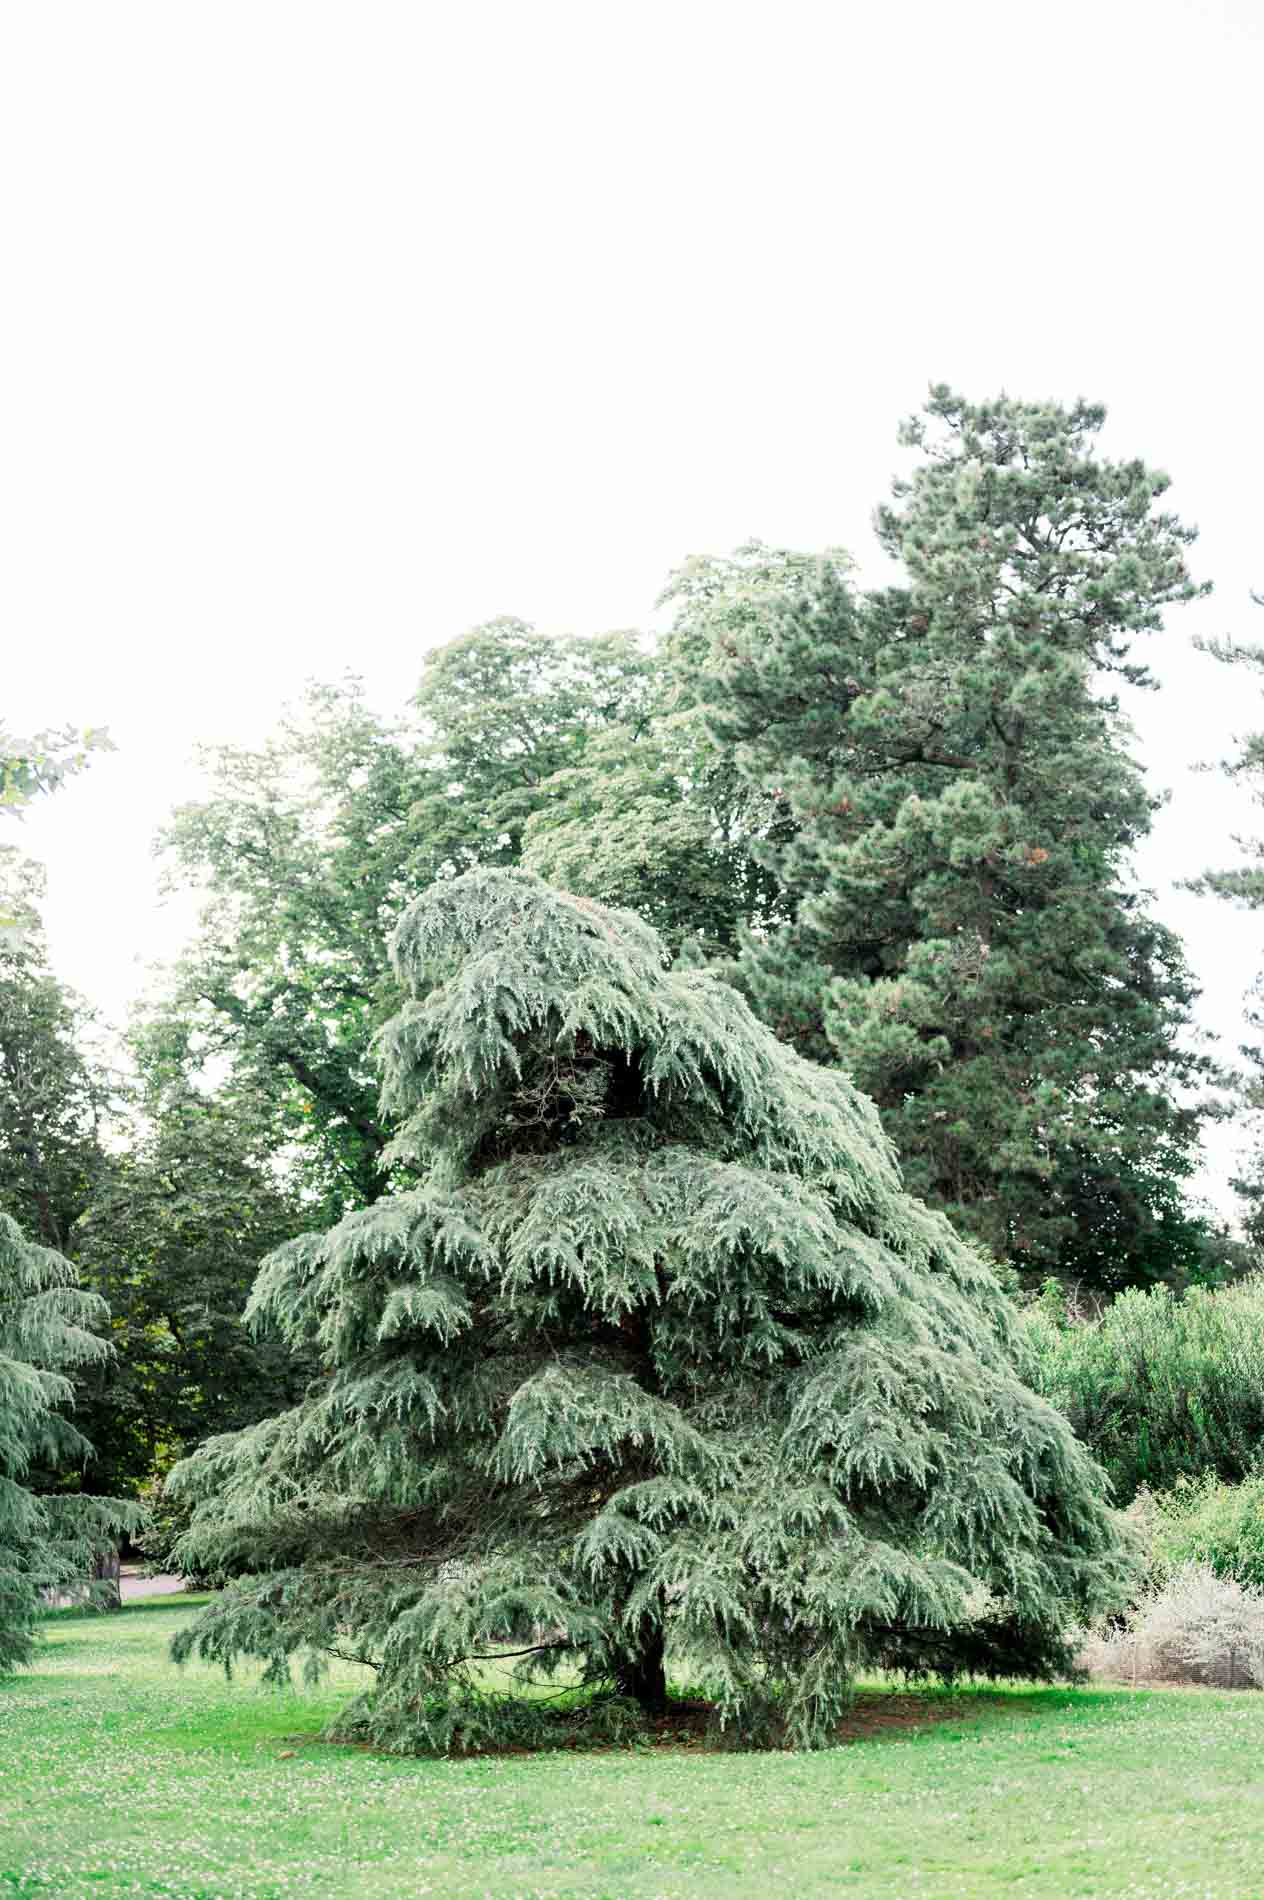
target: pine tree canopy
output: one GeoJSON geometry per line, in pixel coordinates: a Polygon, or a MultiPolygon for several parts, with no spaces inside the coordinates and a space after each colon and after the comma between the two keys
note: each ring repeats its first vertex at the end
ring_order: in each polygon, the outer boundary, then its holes
{"type": "Polygon", "coordinates": [[[94,1329],[108,1317],[104,1302],[77,1287],[75,1269],[58,1253],[27,1241],[10,1216],[0,1213],[0,1675],[30,1660],[45,1595],[84,1587],[97,1555],[114,1544],[119,1531],[138,1524],[143,1512],[126,1502],[75,1495],[35,1496],[23,1482],[36,1462],[50,1467],[81,1462],[91,1448],[61,1412],[74,1398],[73,1373],[102,1359],[110,1350],[94,1329]]]}
{"type": "Polygon", "coordinates": [[[940,387],[903,435],[920,460],[877,519],[882,548],[904,568],[902,587],[859,593],[835,551],[817,559],[756,547],[686,570],[676,585],[679,644],[719,746],[786,808],[760,852],[779,875],[792,921],[750,934],[739,978],[760,1016],[804,1053],[839,1062],[880,1108],[911,1187],[993,1251],[1034,1276],[1053,1270],[1110,1288],[1146,1277],[1173,1255],[1168,1211],[1197,1166],[1198,1090],[1210,1067],[1186,1037],[1195,990],[1178,939],[1148,912],[1129,861],[1155,810],[1109,680],[1148,681],[1135,645],[1161,628],[1163,611],[1201,593],[1184,564],[1193,532],[1160,506],[1168,478],[1138,461],[1110,462],[1096,452],[1104,412],[1095,406],[967,401],[940,387]],[[1105,1196],[1125,1210],[1109,1258],[1086,1256],[1080,1244],[1105,1196]]]}
{"type": "Polygon", "coordinates": [[[945,1222],[906,1195],[874,1108],[842,1076],[811,1065],[755,1021],[743,999],[709,971],[668,969],[661,941],[646,923],[513,870],[481,869],[433,886],[404,912],[392,948],[410,999],[379,1037],[384,1113],[420,1183],[277,1249],[261,1266],[249,1313],[327,1368],[300,1405],[258,1426],[210,1441],[173,1473],[172,1490],[196,1504],[183,1555],[196,1569],[238,1573],[176,1645],[178,1657],[263,1658],[274,1681],[299,1657],[315,1673],[331,1651],[375,1666],[373,1690],[344,1713],[340,1728],[397,1747],[477,1744],[497,1718],[478,1676],[490,1655],[531,1674],[569,1667],[654,1709],[665,1700],[665,1651],[748,1737],[774,1706],[802,1744],[827,1739],[858,1669],[1053,1675],[1067,1667],[1067,1623],[1116,1593],[1122,1565],[1100,1475],[1062,1418],[1017,1376],[1010,1305],[990,1270],[945,1222]]]}

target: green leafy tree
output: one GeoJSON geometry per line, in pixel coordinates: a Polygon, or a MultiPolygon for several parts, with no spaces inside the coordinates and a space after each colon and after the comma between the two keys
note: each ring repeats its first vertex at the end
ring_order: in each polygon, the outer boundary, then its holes
{"type": "Polygon", "coordinates": [[[172,881],[202,888],[209,899],[196,943],[174,970],[143,1031],[148,1061],[175,1074],[203,1064],[215,1075],[227,1067],[240,1090],[268,1106],[272,1150],[296,1157],[304,1189],[320,1197],[329,1216],[374,1201],[389,1185],[381,1163],[389,1136],[378,1114],[369,1045],[401,999],[383,946],[408,894],[478,863],[516,863],[524,827],[547,779],[577,761],[592,734],[630,713],[650,664],[629,635],[587,641],[558,639],[510,619],[479,628],[427,656],[422,684],[407,719],[386,722],[368,709],[358,682],[310,688],[302,710],[260,751],[221,747],[207,753],[213,794],[178,811],[161,840],[172,881]]]}
{"type": "Polygon", "coordinates": [[[672,952],[696,962],[732,958],[743,927],[778,921],[785,915],[780,885],[751,848],[761,835],[772,802],[722,758],[708,735],[701,711],[666,691],[640,724],[612,726],[589,741],[580,764],[560,771],[542,785],[540,801],[524,827],[523,867],[568,890],[635,911],[661,933],[672,952]]]}
{"type": "Polygon", "coordinates": [[[83,1370],[78,1398],[80,1417],[95,1453],[79,1463],[32,1466],[35,1488],[131,1493],[204,1436],[261,1416],[286,1400],[302,1379],[279,1349],[258,1348],[243,1328],[240,1317],[259,1256],[302,1225],[293,1202],[279,1188],[266,1147],[271,1131],[241,1090],[210,1100],[184,1083],[142,1038],[138,1054],[148,1067],[142,1099],[106,1066],[94,1018],[49,970],[37,909],[43,883],[36,868],[8,853],[0,865],[10,907],[22,916],[22,935],[0,943],[0,1208],[45,1246],[69,1256],[111,1310],[110,1335],[116,1351],[83,1370]]]}
{"type": "Polygon", "coordinates": [[[749,1737],[776,1703],[795,1740],[824,1742],[862,1668],[1054,1676],[1068,1667],[1067,1622],[1114,1595],[1121,1564],[1100,1478],[1059,1414],[1024,1387],[1014,1369],[1012,1310],[990,1271],[948,1224],[905,1194],[874,1108],[839,1074],[810,1066],[756,1022],[742,998],[708,970],[668,969],[662,940],[637,917],[553,890],[525,872],[482,870],[431,887],[401,917],[393,954],[410,998],[382,1034],[383,1112],[398,1121],[392,1145],[421,1181],[279,1249],[262,1265],[250,1315],[329,1367],[302,1404],[251,1430],[211,1442],[173,1474],[172,1489],[197,1506],[182,1554],[195,1569],[246,1571],[177,1641],[177,1656],[258,1657],[282,1680],[294,1656],[348,1655],[375,1665],[375,1686],[341,1725],[396,1747],[477,1742],[503,1713],[478,1694],[480,1660],[514,1655],[529,1672],[569,1662],[652,1711],[663,1708],[673,1652],[749,1737]]]}
{"type": "Polygon", "coordinates": [[[519,863],[525,834],[551,780],[580,766],[593,742],[606,734],[642,731],[650,716],[656,689],[654,660],[633,633],[614,633],[587,638],[550,636],[521,621],[505,617],[483,625],[427,655],[415,705],[426,739],[418,761],[424,768],[411,818],[418,851],[410,865],[413,890],[435,876],[484,864],[507,866],[519,863]]]}
{"type": "Polygon", "coordinates": [[[304,1187],[332,1212],[371,1201],[384,1190],[378,1163],[388,1136],[378,1117],[367,1051],[373,1035],[399,1002],[380,942],[408,856],[407,821],[415,790],[410,733],[374,716],[356,682],[310,689],[300,717],[286,720],[277,735],[258,751],[223,746],[206,753],[213,795],[178,810],[160,841],[172,885],[184,882],[205,890],[208,900],[196,941],[170,974],[165,993],[149,1008],[140,1033],[145,1068],[174,1076],[202,1069],[217,1080],[226,1073],[239,1094],[266,1107],[272,1151],[292,1155],[304,1187]]]}
{"type": "MultiPolygon", "coordinates": [[[[712,640],[725,638],[735,624],[750,629],[763,597],[780,593],[799,570],[815,572],[820,563],[751,545],[730,562],[692,561],[675,577],[665,597],[682,609],[673,633],[653,650],[653,671],[632,712],[593,737],[578,762],[548,779],[523,832],[522,866],[563,888],[635,911],[661,933],[674,954],[728,968],[746,931],[766,934],[792,922],[796,906],[785,884],[782,845],[795,825],[781,794],[741,767],[730,746],[717,744],[708,717],[706,676],[712,640]]],[[[819,1018],[823,978],[812,995],[812,1011],[819,1018]]],[[[836,551],[826,558],[845,568],[845,557],[836,551]]]]}
{"type": "Polygon", "coordinates": [[[275,1341],[254,1339],[241,1322],[258,1259],[301,1229],[298,1205],[280,1187],[261,1144],[267,1133],[252,1126],[248,1103],[228,1095],[213,1099],[176,1082],[149,1104],[149,1125],[130,1149],[113,1157],[73,1236],[76,1257],[86,1284],[108,1304],[113,1355],[84,1371],[77,1409],[95,1454],[80,1476],[83,1488],[135,1494],[208,1436],[244,1426],[285,1407],[300,1395],[312,1368],[275,1341]]]}
{"type": "Polygon", "coordinates": [[[88,1203],[105,1166],[100,1129],[116,1093],[100,1050],[94,1047],[95,1025],[90,1013],[50,970],[36,908],[41,889],[40,874],[13,854],[0,858],[0,906],[19,920],[20,928],[0,938],[0,1207],[48,1248],[68,1250],[73,1226],[88,1203]]]}
{"type": "MultiPolygon", "coordinates": [[[[114,749],[105,729],[88,729],[80,734],[72,727],[61,733],[44,732],[31,739],[19,738],[0,722],[0,817],[21,817],[32,799],[52,791],[86,765],[90,751],[114,749]]],[[[29,907],[22,899],[12,906],[7,874],[0,876],[0,949],[7,945],[22,946],[30,921],[29,907]]]]}
{"type": "Polygon", "coordinates": [[[877,518],[881,543],[907,574],[904,587],[858,596],[841,561],[749,548],[729,563],[698,564],[681,579],[679,620],[717,741],[784,809],[765,849],[795,910],[791,924],[748,940],[740,978],[764,1020],[810,1055],[836,1058],[880,1107],[912,1188],[1025,1271],[1097,1276],[1105,1287],[1148,1278],[1173,1248],[1151,1244],[1196,1163],[1197,1087],[1209,1067],[1187,1041],[1194,990],[1177,939],[1149,915],[1129,876],[1129,853],[1150,825],[1154,802],[1132,757],[1109,675],[1145,683],[1130,644],[1160,627],[1163,608],[1196,595],[1183,555],[1193,533],[1156,506],[1168,480],[1141,463],[1100,460],[1094,448],[1102,410],[1002,401],[975,406],[940,388],[904,435],[922,458],[877,518]],[[1104,1192],[1129,1206],[1108,1260],[1079,1242],[1104,1192]]]}
{"type": "Polygon", "coordinates": [[[90,1448],[62,1413],[73,1402],[75,1377],[109,1352],[98,1331],[106,1316],[102,1301],[77,1286],[74,1267],[54,1251],[26,1240],[10,1216],[0,1213],[0,1675],[28,1662],[33,1654],[41,1611],[49,1594],[93,1589],[88,1582],[103,1551],[112,1548],[120,1532],[135,1527],[142,1513],[125,1501],[77,1496],[38,1497],[25,1483],[34,1464],[81,1462],[90,1448]]]}
{"type": "Polygon", "coordinates": [[[81,732],[72,726],[58,732],[46,731],[29,738],[19,737],[0,723],[0,815],[18,815],[36,797],[55,789],[70,776],[84,768],[92,751],[114,749],[104,728],[89,728],[81,732]]]}

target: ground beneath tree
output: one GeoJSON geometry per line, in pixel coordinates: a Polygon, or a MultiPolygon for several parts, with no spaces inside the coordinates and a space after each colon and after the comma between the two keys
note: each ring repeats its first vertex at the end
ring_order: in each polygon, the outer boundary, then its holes
{"type": "Polygon", "coordinates": [[[144,1575],[141,1566],[133,1564],[122,1565],[120,1576],[120,1593],[124,1603],[147,1597],[174,1595],[184,1592],[186,1586],[183,1578],[166,1574],[151,1576],[144,1575]]]}
{"type": "Polygon", "coordinates": [[[198,1661],[173,1670],[168,1644],[196,1613],[196,1599],[169,1594],[131,1603],[115,1616],[50,1616],[36,1665],[6,1683],[0,1697],[0,1894],[19,1900],[116,1900],[129,1893],[176,1900],[277,1900],[280,1895],[362,1900],[562,1900],[844,1900],[1203,1900],[1262,1900],[1264,1694],[1112,1688],[928,1692],[926,1724],[907,1720],[911,1701],[902,1684],[873,1684],[857,1705],[848,1745],[797,1757],[672,1746],[434,1762],[308,1743],[362,1685],[361,1672],[338,1662],[328,1683],[278,1696],[258,1692],[258,1670],[244,1668],[233,1681],[198,1661]]]}
{"type": "MultiPolygon", "coordinates": [[[[528,1757],[555,1750],[593,1755],[654,1751],[723,1753],[750,1752],[733,1734],[716,1730],[713,1705],[703,1700],[673,1700],[663,1715],[648,1719],[628,1738],[614,1741],[594,1730],[585,1707],[551,1712],[545,1731],[530,1742],[485,1743],[468,1750],[454,1746],[452,1757],[480,1759],[528,1757]]],[[[918,1692],[861,1692],[848,1715],[835,1730],[835,1745],[895,1739],[911,1732],[976,1722],[992,1714],[1012,1716],[1023,1714],[1027,1702],[1022,1692],[975,1690],[962,1694],[924,1689],[918,1692]]],[[[310,1748],[382,1754],[375,1743],[306,1732],[287,1735],[287,1756],[310,1748]]],[[[1040,1691],[1034,1691],[1030,1709],[1038,1708],[1040,1691]]]]}
{"type": "MultiPolygon", "coordinates": [[[[975,1718],[987,1697],[976,1693],[969,1698],[925,1692],[859,1693],[851,1711],[835,1732],[838,1743],[879,1739],[886,1735],[963,1719],[968,1714],[975,1718]]],[[[674,1703],[666,1715],[646,1723],[647,1738],[657,1747],[715,1747],[715,1735],[710,1730],[712,1707],[702,1702],[674,1703]]],[[[994,1697],[997,1705],[1012,1712],[1018,1699],[1011,1695],[994,1697]]]]}

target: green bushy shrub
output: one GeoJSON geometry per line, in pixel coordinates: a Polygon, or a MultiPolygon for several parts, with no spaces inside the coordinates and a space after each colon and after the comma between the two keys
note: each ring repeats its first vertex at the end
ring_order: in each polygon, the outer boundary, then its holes
{"type": "Polygon", "coordinates": [[[1264,1274],[1222,1290],[1194,1289],[1179,1297],[1165,1287],[1125,1292],[1094,1320],[1076,1320],[1053,1282],[1026,1315],[1030,1381],[1068,1415],[1077,1433],[1106,1468],[1114,1484],[1116,1502],[1125,1503],[1144,1487],[1160,1494],[1209,1473],[1233,1485],[1264,1467],[1264,1274]]]}
{"type": "Polygon", "coordinates": [[[1199,1482],[1180,1484],[1171,1492],[1149,1501],[1150,1548],[1154,1567],[1169,1572],[1188,1562],[1205,1565],[1220,1577],[1234,1578],[1264,1589],[1264,1476],[1250,1478],[1235,1486],[1208,1474],[1199,1482]]]}

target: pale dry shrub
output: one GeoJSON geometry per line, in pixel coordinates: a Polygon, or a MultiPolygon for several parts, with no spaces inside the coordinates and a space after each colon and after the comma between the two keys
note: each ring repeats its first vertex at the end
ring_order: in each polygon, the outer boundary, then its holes
{"type": "Polygon", "coordinates": [[[1183,1682],[1219,1688],[1264,1688],[1264,1589],[1216,1575],[1207,1563],[1186,1563],[1145,1594],[1123,1624],[1087,1634],[1078,1659],[1091,1675],[1117,1680],[1183,1682]]]}

